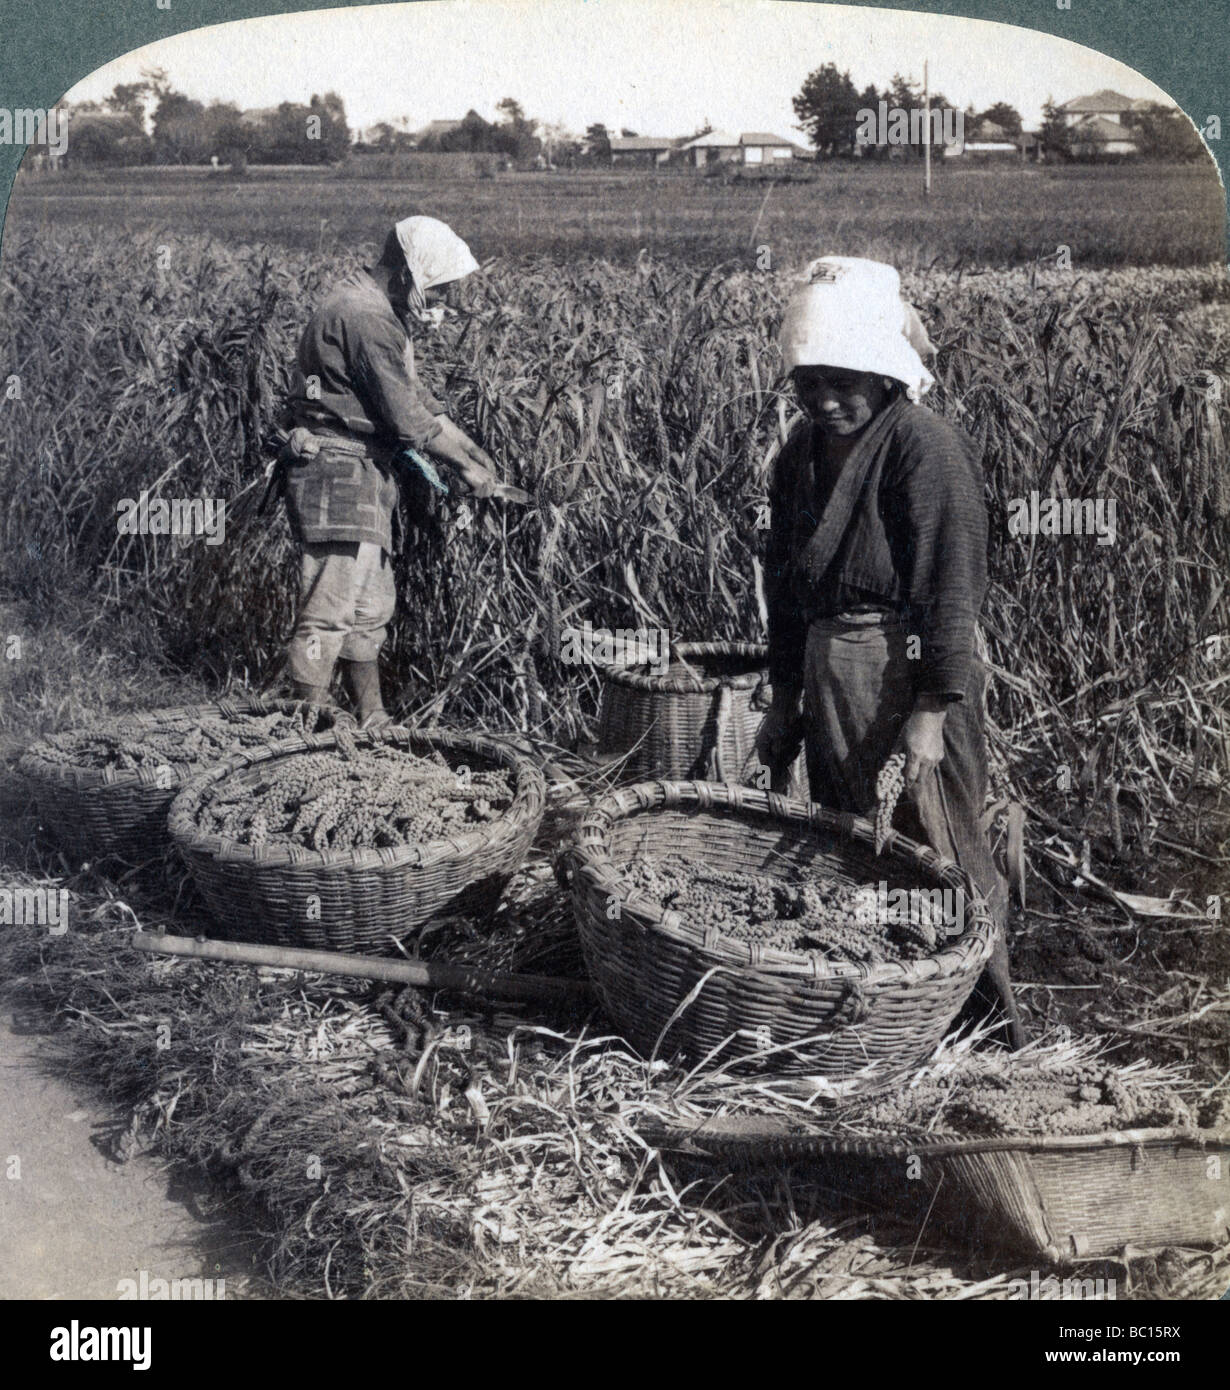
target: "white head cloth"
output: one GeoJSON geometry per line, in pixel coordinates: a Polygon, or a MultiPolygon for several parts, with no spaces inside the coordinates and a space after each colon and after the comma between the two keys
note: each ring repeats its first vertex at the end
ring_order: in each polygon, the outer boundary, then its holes
{"type": "Polygon", "coordinates": [[[806,283],[793,295],[786,308],[778,338],[787,371],[803,366],[824,366],[887,376],[904,383],[911,400],[918,401],[934,383],[934,378],[923,363],[921,354],[935,351],[916,311],[901,296],[899,273],[890,265],[860,258],[832,256],[812,261],[805,273],[806,283]]]}
{"type": "Polygon", "coordinates": [[[394,231],[413,279],[411,294],[411,310],[424,321],[434,321],[434,317],[426,308],[425,291],[439,285],[460,279],[478,269],[478,264],[467,244],[445,223],[429,216],[413,216],[396,223],[394,231]]]}

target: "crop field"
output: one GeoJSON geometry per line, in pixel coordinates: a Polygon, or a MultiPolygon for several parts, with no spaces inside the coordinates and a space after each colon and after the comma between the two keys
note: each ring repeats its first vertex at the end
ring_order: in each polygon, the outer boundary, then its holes
{"type": "Polygon", "coordinates": [[[682,173],[632,171],[503,175],[490,179],[345,178],[307,170],[292,178],[257,169],[240,179],[207,171],[129,170],[22,177],[10,207],[6,229],[30,232],[111,225],[181,236],[207,231],[228,241],[266,242],[309,251],[343,252],[377,237],[386,222],[421,211],[438,216],[460,229],[481,258],[543,253],[632,260],[638,253],[754,263],[756,247],[767,246],[775,266],[827,253],[859,254],[889,260],[900,268],[1011,265],[1053,257],[1066,244],[1076,267],[1208,264],[1225,254],[1224,197],[1213,165],[1061,168],[1043,167],[936,168],[933,198],[924,198],[917,163],[907,167],[819,169],[805,181],[780,184],[751,179],[734,183],[682,173]]]}
{"type": "MultiPolygon", "coordinates": [[[[261,514],[265,436],[285,389],[297,335],[322,291],[396,215],[427,210],[454,222],[490,264],[462,286],[458,317],[416,346],[427,381],[534,502],[524,510],[457,506],[406,487],[397,619],[383,676],[400,714],[419,723],[494,730],[572,758],[593,742],[598,680],[559,658],[566,628],[666,626],[673,640],[763,639],[760,573],[767,463],[795,411],[772,339],[793,266],[824,250],[893,259],[940,352],[930,404],[977,440],[985,466],[992,586],[985,610],[994,797],[1027,810],[1028,902],[1013,914],[1010,949],[1030,1032],[1098,1033],[1118,1060],[1190,1067],[1205,1100],[1227,1086],[1230,950],[1207,904],[1227,892],[1230,662],[1230,409],[1207,382],[1230,375],[1230,303],[1221,194],[1206,172],[944,172],[931,205],[894,169],[788,185],[723,188],[710,180],[519,177],[456,185],[148,179],[138,204],[125,181],[25,180],[12,201],[0,283],[0,380],[19,377],[20,395],[0,400],[0,632],[25,634],[24,659],[0,663],[0,717],[8,746],[92,714],[278,680],[296,581],[294,547],[280,513],[261,514]],[[116,534],[117,503],[142,494],[227,499],[223,543],[116,534]],[[1014,535],[1008,518],[1032,494],[1116,500],[1115,540],[1014,535]],[[771,270],[754,269],[759,244],[771,247],[771,270]],[[1046,262],[1068,244],[1072,270],[1046,262]]],[[[734,1176],[664,1159],[636,1137],[636,1120],[668,1111],[752,1113],[766,1098],[753,1086],[632,1055],[598,1018],[529,1010],[442,1013],[475,1040],[467,1057],[433,1044],[412,1002],[323,982],[145,960],[121,944],[133,918],[178,929],[203,907],[162,862],[125,881],[123,901],[102,872],[46,851],[13,775],[0,786],[0,857],[12,880],[65,882],[81,903],[81,926],[59,942],[11,928],[0,965],[61,1014],[74,1067],[104,1083],[149,1147],[227,1173],[259,1213],[273,1287],[310,1296],[1007,1297],[1012,1265],[955,1256],[866,1213],[837,1213],[832,1192],[785,1168],[734,1176]],[[150,1068],[145,1030],[167,1017],[174,1045],[150,1068]],[[329,1191],[300,1171],[306,1150],[335,1165],[329,1191]]],[[[581,961],[545,843],[492,923],[442,927],[423,951],[503,969],[575,975],[581,961]]],[[[1136,1296],[1218,1297],[1226,1285],[1226,1253],[1135,1266],[1127,1281],[1136,1296]]]]}
{"type": "MultiPolygon", "coordinates": [[[[423,353],[427,378],[537,504],[525,514],[482,509],[469,529],[409,487],[401,590],[430,596],[399,627],[390,652],[394,685],[407,712],[500,716],[569,745],[582,735],[594,692],[558,662],[560,631],[585,620],[615,628],[656,617],[678,639],[754,637],[760,622],[755,575],[765,460],[791,406],[771,338],[786,277],[647,260],[627,269],[594,259],[564,266],[533,259],[501,264],[466,287],[464,311],[423,353]]],[[[1149,728],[1106,723],[1105,712],[1180,677],[1198,694],[1216,672],[1208,639],[1229,628],[1223,591],[1228,493],[1216,413],[1190,383],[1195,372],[1227,369],[1226,275],[1215,268],[1181,270],[924,272],[905,279],[941,350],[934,402],[982,445],[988,481],[994,585],[985,618],[994,658],[1012,676],[994,695],[997,721],[1041,755],[1082,763],[1100,743],[1123,758],[1149,728]],[[1114,495],[1122,520],[1115,545],[1046,544],[1009,534],[1009,504],[1059,479],[1070,496],[1114,495]]],[[[56,241],[15,232],[6,246],[5,360],[21,363],[22,398],[0,413],[6,580],[18,592],[47,596],[75,586],[155,623],[174,655],[224,680],[270,671],[290,622],[293,548],[281,517],[256,515],[264,486],[261,442],[287,384],[296,334],[314,299],[347,262],[300,252],[235,248],[202,239],[175,241],[166,270],[155,239],[105,233],[56,241]],[[171,538],[117,535],[117,503],[142,493],[228,499],[225,544],[185,546],[171,538]]],[[[1156,711],[1152,730],[1183,758],[1212,758],[1218,741],[1197,741],[1188,706],[1156,711]]]]}

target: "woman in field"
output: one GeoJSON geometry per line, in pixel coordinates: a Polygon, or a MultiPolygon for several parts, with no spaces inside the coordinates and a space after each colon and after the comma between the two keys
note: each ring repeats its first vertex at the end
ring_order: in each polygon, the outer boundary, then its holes
{"type": "Polygon", "coordinates": [[[391,557],[393,516],[399,494],[396,472],[408,448],[432,452],[476,496],[526,501],[526,495],[499,482],[491,458],[448,417],[444,406],[427,391],[416,374],[407,322],[435,322],[441,310],[428,307],[429,292],[474,272],[478,265],[464,241],[442,222],[419,215],[399,221],[389,233],[380,259],[339,281],[312,316],[301,338],[289,408],[290,442],[281,459],[285,497],[292,528],[302,547],[300,606],[287,657],[295,698],[326,704],[335,664],[342,663],[343,681],[365,728],[389,723],[379,684],[378,659],[396,603],[391,557]]]}
{"type": "Polygon", "coordinates": [[[986,588],[987,525],[981,469],[970,439],[917,402],[934,382],[919,354],[932,349],[916,313],[901,299],[898,273],[890,266],[854,258],[832,257],[817,261],[786,311],[780,335],[785,364],[806,417],[778,457],[771,492],[771,525],[767,577],[773,703],[760,733],[760,756],[770,768],[781,768],[804,741],[812,799],[834,810],[865,814],[875,809],[877,773],[895,749],[905,753],[905,787],[894,826],[960,863],[986,898],[1000,927],[995,953],[978,988],[979,1012],[1001,1017],[1013,1048],[1024,1040],[1012,995],[1003,932],[1008,896],[981,826],[987,783],[984,711],[985,669],[976,649],[976,625],[986,588]]]}

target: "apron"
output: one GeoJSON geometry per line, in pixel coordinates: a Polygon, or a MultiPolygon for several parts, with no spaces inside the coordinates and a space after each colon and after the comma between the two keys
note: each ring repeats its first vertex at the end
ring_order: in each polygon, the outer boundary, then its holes
{"type": "MultiPolygon", "coordinates": [[[[811,799],[829,808],[865,816],[875,813],[877,774],[894,748],[915,701],[913,665],[906,651],[910,634],[902,617],[889,609],[869,608],[815,621],[809,626],[805,650],[803,716],[811,799]]],[[[944,757],[937,769],[903,794],[894,817],[894,828],[959,863],[986,901],[997,926],[995,951],[963,1017],[1006,1016],[1014,1045],[1020,1045],[1019,1017],[1011,1000],[1004,930],[1008,905],[1007,883],[995,863],[981,823],[988,783],[985,730],[985,666],[975,655],[965,698],[950,705],[944,720],[944,757]]]]}

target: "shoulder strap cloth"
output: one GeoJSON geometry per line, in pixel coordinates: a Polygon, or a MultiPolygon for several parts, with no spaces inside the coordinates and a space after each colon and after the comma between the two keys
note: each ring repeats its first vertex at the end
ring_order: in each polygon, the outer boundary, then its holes
{"type": "MultiPolygon", "coordinates": [[[[821,582],[844,537],[875,460],[888,439],[904,407],[904,398],[898,398],[891,403],[866,427],[846,460],[818,524],[799,555],[796,565],[797,571],[813,584],[821,582]]],[[[815,439],[814,431],[809,438],[809,458],[814,458],[810,451],[815,439]]]]}

